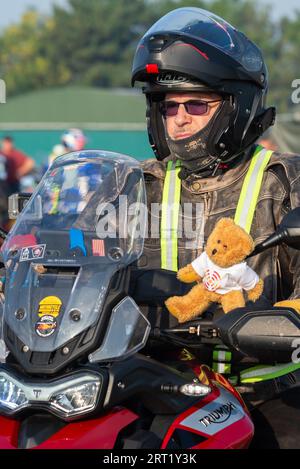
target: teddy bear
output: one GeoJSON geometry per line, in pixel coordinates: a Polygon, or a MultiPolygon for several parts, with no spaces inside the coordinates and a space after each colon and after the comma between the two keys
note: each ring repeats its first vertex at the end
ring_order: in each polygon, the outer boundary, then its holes
{"type": "Polygon", "coordinates": [[[263,291],[263,280],[246,264],[245,259],[254,249],[254,243],[252,237],[242,228],[229,218],[221,218],[216,224],[207,241],[205,251],[190,264],[180,269],[176,275],[179,280],[186,283],[198,282],[185,296],[173,296],[166,300],[165,304],[170,313],[177,318],[180,323],[188,321],[201,314],[206,310],[210,303],[220,303],[225,314],[234,309],[245,306],[243,290],[247,292],[248,299],[254,302],[260,297],[263,291]]]}

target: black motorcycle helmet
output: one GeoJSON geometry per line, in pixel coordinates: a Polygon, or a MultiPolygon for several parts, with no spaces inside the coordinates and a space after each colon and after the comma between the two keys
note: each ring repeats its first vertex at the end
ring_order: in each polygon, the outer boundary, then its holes
{"type": "Polygon", "coordinates": [[[145,83],[143,90],[147,99],[147,123],[149,140],[157,159],[162,160],[170,155],[162,117],[160,111],[160,104],[167,92],[204,91],[215,92],[223,97],[223,102],[213,117],[213,122],[207,137],[207,157],[193,166],[194,174],[209,170],[210,175],[219,163],[233,160],[255,142],[269,126],[273,125],[275,118],[275,108],[264,108],[268,84],[268,73],[261,53],[257,46],[242,33],[216,15],[199,8],[188,7],[174,10],[165,15],[148,30],[138,44],[134,58],[132,72],[132,86],[137,81],[145,83]]]}

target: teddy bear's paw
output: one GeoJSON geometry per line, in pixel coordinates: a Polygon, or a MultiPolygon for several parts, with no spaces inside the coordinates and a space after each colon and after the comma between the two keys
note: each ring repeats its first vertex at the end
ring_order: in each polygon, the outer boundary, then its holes
{"type": "Polygon", "coordinates": [[[199,307],[199,306],[193,308],[191,305],[188,309],[187,304],[182,302],[182,297],[172,297],[165,301],[165,304],[167,308],[172,315],[177,318],[178,322],[181,323],[188,321],[189,321],[195,317],[202,314],[202,312],[199,307]]]}
{"type": "Polygon", "coordinates": [[[262,279],[259,280],[259,281],[253,289],[248,291],[247,294],[249,300],[253,302],[255,302],[261,295],[263,291],[264,284],[262,279]]]}
{"type": "Polygon", "coordinates": [[[193,282],[201,280],[201,276],[200,278],[193,268],[191,264],[188,265],[180,269],[179,270],[177,273],[177,279],[185,283],[193,283],[193,282]]]}
{"type": "Polygon", "coordinates": [[[174,296],[165,301],[165,304],[168,310],[171,314],[177,318],[179,318],[183,312],[180,303],[181,298],[179,297],[174,296]]]}

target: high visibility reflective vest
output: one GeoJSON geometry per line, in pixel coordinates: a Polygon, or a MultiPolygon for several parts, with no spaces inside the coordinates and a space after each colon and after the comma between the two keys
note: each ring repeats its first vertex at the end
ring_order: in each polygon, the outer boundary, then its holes
{"type": "MultiPolygon", "coordinates": [[[[161,268],[174,271],[178,271],[178,230],[181,188],[181,180],[178,175],[180,168],[180,160],[175,161],[169,161],[167,164],[166,175],[164,183],[162,201],[162,210],[160,236],[161,240],[161,268]]],[[[235,215],[235,222],[242,227],[249,233],[251,228],[253,218],[262,182],[264,171],[268,163],[273,152],[269,151],[259,145],[254,153],[243,184],[235,215]]]]}
{"type": "Polygon", "coordinates": [[[261,365],[249,368],[240,372],[240,383],[249,383],[260,382],[265,380],[277,378],[286,374],[294,371],[300,368],[300,365],[295,363],[290,363],[286,364],[280,364],[272,366],[261,365]]]}
{"type": "MultiPolygon", "coordinates": [[[[181,185],[181,181],[178,175],[180,168],[180,162],[168,161],[163,191],[162,204],[161,233],[161,268],[176,271],[178,270],[178,242],[177,233],[179,220],[178,220],[180,204],[181,185]]],[[[257,145],[244,180],[235,215],[234,222],[250,233],[252,223],[261,187],[264,172],[273,152],[257,145]]],[[[290,364],[280,364],[276,366],[267,366],[263,365],[245,370],[240,373],[240,382],[244,383],[257,382],[278,377],[300,368],[300,364],[288,363],[290,364]]],[[[231,351],[224,346],[215,348],[213,355],[213,370],[223,374],[231,374],[231,351]]]]}
{"type": "Polygon", "coordinates": [[[230,351],[227,346],[221,345],[219,345],[214,347],[213,354],[213,360],[212,367],[213,371],[214,371],[221,374],[231,374],[231,365],[232,355],[230,351]]]}

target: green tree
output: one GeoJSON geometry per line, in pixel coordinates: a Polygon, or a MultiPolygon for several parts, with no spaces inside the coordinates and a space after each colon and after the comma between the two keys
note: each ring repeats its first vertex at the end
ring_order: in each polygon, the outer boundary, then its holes
{"type": "Polygon", "coordinates": [[[65,9],[56,7],[53,16],[55,26],[49,36],[49,40],[53,45],[51,59],[57,62],[63,61],[70,72],[73,82],[104,87],[109,86],[129,86],[130,80],[130,61],[141,31],[146,29],[155,19],[155,13],[149,8],[144,0],[112,0],[91,0],[84,2],[80,0],[69,0],[69,8],[65,9]]]}
{"type": "Polygon", "coordinates": [[[69,79],[70,75],[63,63],[58,63],[54,68],[46,53],[44,37],[50,31],[53,25],[52,19],[42,18],[33,9],[24,14],[20,23],[9,27],[5,31],[0,40],[1,57],[0,58],[0,71],[1,77],[5,79],[7,87],[8,94],[22,93],[34,89],[40,88],[54,84],[59,85],[66,83],[69,79]]]}
{"type": "Polygon", "coordinates": [[[251,38],[262,49],[270,74],[270,103],[275,103],[282,112],[290,105],[291,87],[292,80],[298,77],[298,53],[300,46],[300,12],[293,18],[286,18],[276,22],[272,20],[270,12],[272,6],[263,6],[256,0],[69,0],[67,8],[55,7],[50,17],[41,17],[34,11],[30,11],[24,15],[20,23],[7,28],[0,38],[0,76],[6,80],[8,93],[13,94],[50,86],[58,86],[72,83],[77,84],[102,87],[129,87],[132,60],[137,43],[145,31],[164,14],[172,9],[187,6],[193,6],[206,9],[224,18],[251,38]]]}

